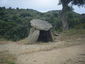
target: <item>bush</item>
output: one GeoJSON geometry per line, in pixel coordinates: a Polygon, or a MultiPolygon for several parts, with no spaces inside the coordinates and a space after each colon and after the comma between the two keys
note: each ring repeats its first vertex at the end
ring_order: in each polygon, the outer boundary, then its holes
{"type": "Polygon", "coordinates": [[[74,29],[81,29],[82,26],[81,25],[78,25],[74,26],[74,29]]]}
{"type": "Polygon", "coordinates": [[[61,26],[59,30],[58,28],[58,32],[62,32],[62,28],[61,26]]]}
{"type": "Polygon", "coordinates": [[[85,29],[85,23],[82,25],[83,29],[85,29]]]}
{"type": "Polygon", "coordinates": [[[83,24],[82,24],[74,26],[74,29],[85,29],[85,23],[83,24]]]}

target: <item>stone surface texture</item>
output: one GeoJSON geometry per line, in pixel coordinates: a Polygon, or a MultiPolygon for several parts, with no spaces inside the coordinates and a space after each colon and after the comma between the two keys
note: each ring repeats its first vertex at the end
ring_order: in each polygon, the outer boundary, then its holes
{"type": "Polygon", "coordinates": [[[32,34],[29,34],[28,41],[27,43],[33,43],[37,41],[39,36],[40,32],[39,30],[35,30],[32,34]]]}
{"type": "Polygon", "coordinates": [[[52,28],[52,25],[46,21],[45,21],[38,19],[34,19],[30,21],[31,25],[32,26],[36,28],[36,29],[43,30],[47,31],[52,28]]]}

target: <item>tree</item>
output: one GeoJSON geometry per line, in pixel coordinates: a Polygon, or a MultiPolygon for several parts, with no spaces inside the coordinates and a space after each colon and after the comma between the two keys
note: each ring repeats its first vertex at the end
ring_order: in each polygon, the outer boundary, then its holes
{"type": "Polygon", "coordinates": [[[10,6],[9,9],[12,9],[10,6]]]}
{"type": "Polygon", "coordinates": [[[59,0],[59,4],[62,4],[62,12],[61,10],[60,16],[62,21],[63,27],[63,31],[65,31],[69,29],[68,23],[65,15],[66,9],[67,8],[69,3],[76,5],[81,6],[85,5],[85,0],[59,0]]]}
{"type": "Polygon", "coordinates": [[[19,10],[18,6],[16,9],[19,10]]]}
{"type": "Polygon", "coordinates": [[[11,18],[15,21],[18,17],[18,16],[15,15],[11,18]]]}
{"type": "Polygon", "coordinates": [[[52,14],[56,17],[58,17],[58,13],[54,13],[52,14]]]}

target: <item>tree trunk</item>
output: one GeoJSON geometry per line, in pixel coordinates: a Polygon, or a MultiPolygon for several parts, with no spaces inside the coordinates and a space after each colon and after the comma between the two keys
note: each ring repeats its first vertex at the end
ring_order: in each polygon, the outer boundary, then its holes
{"type": "Polygon", "coordinates": [[[65,15],[65,11],[63,9],[60,15],[62,21],[63,27],[63,31],[69,30],[67,29],[69,28],[68,23],[65,15]]]}
{"type": "Polygon", "coordinates": [[[63,31],[64,31],[68,30],[69,26],[68,28],[68,24],[65,13],[66,11],[66,7],[67,9],[68,3],[72,0],[67,1],[63,0],[60,2],[62,2],[62,6],[63,6],[60,16],[62,21],[63,27],[63,31]]]}

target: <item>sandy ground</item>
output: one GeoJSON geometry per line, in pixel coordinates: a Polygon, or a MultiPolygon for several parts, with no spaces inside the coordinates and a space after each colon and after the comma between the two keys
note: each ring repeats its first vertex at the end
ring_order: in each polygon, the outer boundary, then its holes
{"type": "Polygon", "coordinates": [[[68,47],[62,47],[58,48],[54,46],[56,46],[65,43],[63,42],[57,42],[53,43],[45,44],[40,44],[28,45],[24,45],[13,43],[1,44],[0,47],[0,51],[9,51],[9,53],[14,54],[17,58],[16,64],[85,64],[85,44],[81,44],[68,47]]]}

